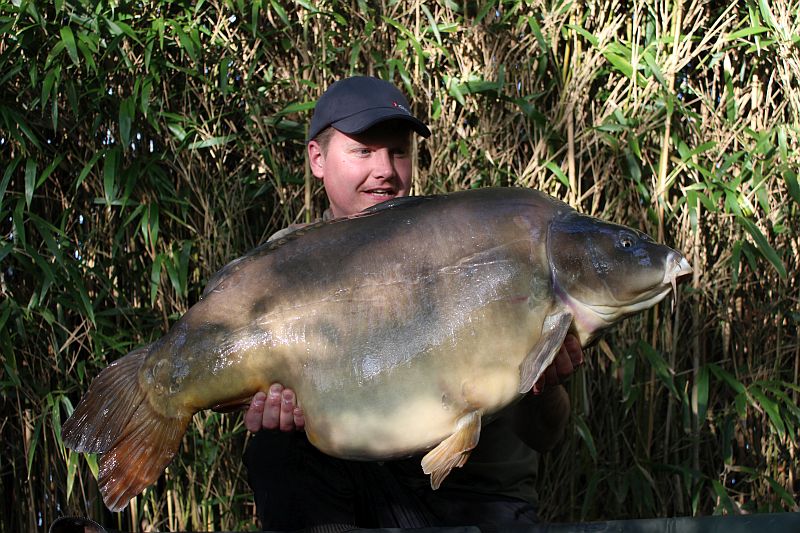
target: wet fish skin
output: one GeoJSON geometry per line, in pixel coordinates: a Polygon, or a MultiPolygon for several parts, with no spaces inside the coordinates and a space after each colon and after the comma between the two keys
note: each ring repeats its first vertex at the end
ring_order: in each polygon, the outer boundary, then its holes
{"type": "Polygon", "coordinates": [[[586,344],[605,328],[629,314],[655,304],[669,292],[674,279],[691,271],[684,257],[635,230],[578,214],[569,206],[537,191],[505,188],[392,200],[349,219],[327,223],[259,248],[225,267],[211,280],[202,298],[159,340],[126,356],[100,374],[63,429],[65,444],[78,451],[102,453],[99,482],[108,508],[119,509],[159,476],[174,453],[194,411],[239,403],[276,381],[294,389],[303,405],[309,440],[325,453],[349,459],[387,459],[432,449],[422,462],[436,487],[452,468],[464,464],[479,435],[481,419],[522,397],[550,363],[570,329],[586,344]]]}

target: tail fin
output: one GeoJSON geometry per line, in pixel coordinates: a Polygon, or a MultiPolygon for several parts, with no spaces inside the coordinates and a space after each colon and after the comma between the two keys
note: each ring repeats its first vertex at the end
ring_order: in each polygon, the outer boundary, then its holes
{"type": "Polygon", "coordinates": [[[138,372],[149,351],[149,346],[134,351],[104,369],[91,384],[88,391],[62,429],[64,444],[75,451],[101,453],[98,483],[106,506],[113,511],[122,510],[131,499],[155,481],[169,463],[176,452],[191,417],[191,412],[179,418],[167,417],[154,410],[139,383],[138,372]]]}

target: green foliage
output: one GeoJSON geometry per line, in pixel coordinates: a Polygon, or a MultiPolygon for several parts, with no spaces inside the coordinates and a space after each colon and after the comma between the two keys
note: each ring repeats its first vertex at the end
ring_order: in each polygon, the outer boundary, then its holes
{"type": "MultiPolygon", "coordinates": [[[[796,5],[784,1],[726,4],[634,2],[337,2],[219,0],[199,3],[0,0],[0,319],[2,430],[0,531],[43,530],[59,513],[104,516],[96,487],[97,459],[64,449],[59,427],[91,380],[108,362],[158,337],[197,300],[211,273],[287,224],[315,219],[325,206],[320,187],[305,170],[303,141],[312,106],[325,87],[344,74],[371,74],[395,81],[410,97],[416,114],[428,118],[435,135],[417,142],[416,193],[427,193],[495,185],[536,187],[565,199],[583,211],[641,228],[685,251],[697,272],[691,284],[681,288],[674,315],[661,308],[632,320],[587,353],[590,367],[571,380],[575,433],[543,460],[539,490],[544,518],[565,521],[798,509],[797,438],[800,424],[798,272],[800,80],[796,5]]],[[[247,529],[257,526],[240,459],[246,435],[236,415],[200,414],[166,475],[110,524],[129,529],[247,529]]]]}

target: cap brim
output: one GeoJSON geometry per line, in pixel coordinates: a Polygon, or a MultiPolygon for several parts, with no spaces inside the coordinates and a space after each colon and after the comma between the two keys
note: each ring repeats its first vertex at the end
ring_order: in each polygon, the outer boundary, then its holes
{"type": "Polygon", "coordinates": [[[422,122],[411,115],[402,112],[392,108],[378,109],[373,108],[350,116],[330,124],[341,133],[352,134],[358,134],[363,132],[374,126],[378,123],[396,119],[408,122],[413,130],[421,136],[426,138],[431,135],[429,128],[422,122]]]}

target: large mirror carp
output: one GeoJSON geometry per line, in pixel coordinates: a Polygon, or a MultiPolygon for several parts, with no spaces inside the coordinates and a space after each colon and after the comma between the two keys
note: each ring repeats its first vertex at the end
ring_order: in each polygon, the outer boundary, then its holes
{"type": "Polygon", "coordinates": [[[345,459],[376,460],[407,456],[428,450],[421,463],[435,489],[454,467],[463,465],[479,438],[482,417],[496,412],[529,391],[572,331],[585,346],[602,330],[633,313],[653,306],[674,288],[676,279],[692,271],[683,255],[638,231],[581,214],[565,204],[533,189],[495,188],[392,200],[349,218],[315,225],[258,248],[223,268],[210,282],[203,297],[162,338],[119,359],[101,372],[62,429],[65,444],[75,451],[100,453],[99,485],[108,509],[119,510],[159,476],[173,457],[194,412],[243,403],[275,381],[295,390],[304,410],[309,441],[325,453],[345,459]]]}

